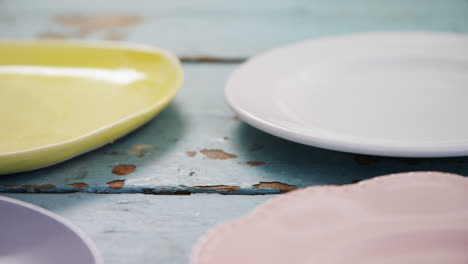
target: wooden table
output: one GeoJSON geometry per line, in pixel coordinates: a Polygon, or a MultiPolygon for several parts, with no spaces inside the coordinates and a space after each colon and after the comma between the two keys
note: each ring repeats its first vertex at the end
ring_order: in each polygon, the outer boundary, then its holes
{"type": "Polygon", "coordinates": [[[225,103],[223,96],[224,85],[228,76],[242,61],[261,51],[294,41],[343,33],[384,30],[428,30],[458,32],[468,32],[468,2],[464,0],[371,0],[349,1],[304,0],[216,1],[211,0],[175,1],[149,0],[140,1],[108,0],[104,1],[4,0],[0,2],[0,33],[3,38],[74,38],[120,40],[159,46],[173,51],[182,59],[185,73],[185,83],[173,103],[151,122],[115,143],[57,165],[34,171],[0,177],[0,191],[3,195],[33,203],[62,215],[84,230],[96,243],[107,263],[187,263],[191,248],[200,236],[218,223],[243,215],[277,194],[306,186],[330,184],[347,184],[379,175],[405,171],[434,170],[468,175],[468,157],[436,159],[407,159],[364,156],[318,149],[286,141],[264,133],[241,122],[225,103]]]}

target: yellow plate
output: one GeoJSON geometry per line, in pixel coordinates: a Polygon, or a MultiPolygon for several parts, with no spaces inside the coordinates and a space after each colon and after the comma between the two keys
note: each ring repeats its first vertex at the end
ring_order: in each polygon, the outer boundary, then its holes
{"type": "Polygon", "coordinates": [[[65,160],[113,141],[139,127],[160,112],[173,99],[183,80],[182,68],[178,59],[166,51],[144,46],[106,42],[52,41],[0,41],[0,174],[11,173],[39,168],[65,160]]]}

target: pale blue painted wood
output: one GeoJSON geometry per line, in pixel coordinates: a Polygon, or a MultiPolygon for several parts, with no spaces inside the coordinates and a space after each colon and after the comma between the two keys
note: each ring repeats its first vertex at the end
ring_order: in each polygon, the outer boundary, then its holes
{"type": "MultiPolygon", "coordinates": [[[[234,119],[234,114],[226,105],[223,95],[224,84],[229,75],[238,65],[204,64],[185,64],[186,82],[174,102],[159,116],[144,127],[111,145],[52,167],[30,172],[0,177],[0,192],[149,192],[162,193],[179,191],[245,194],[279,193],[279,189],[259,189],[252,186],[261,182],[279,182],[300,187],[321,184],[346,184],[355,179],[363,179],[383,174],[419,170],[437,170],[468,175],[468,158],[450,159],[424,159],[410,162],[399,159],[385,158],[366,160],[351,154],[323,150],[292,143],[263,133],[234,119]],[[238,156],[234,159],[222,160],[207,159],[199,152],[204,149],[219,149],[238,156]],[[116,164],[136,164],[136,172],[125,176],[118,176],[111,172],[116,164]],[[235,192],[212,189],[201,189],[196,187],[214,185],[240,186],[235,192]],[[151,147],[142,158],[131,148],[142,143],[151,147]],[[122,189],[109,189],[107,183],[115,180],[126,180],[122,189]],[[250,167],[248,161],[265,162],[263,166],[250,167]],[[69,186],[74,183],[86,183],[88,187],[78,188],[69,186]],[[198,153],[195,157],[188,157],[186,151],[194,151],[198,153]]],[[[59,15],[135,15],[142,18],[142,22],[125,28],[117,27],[82,35],[87,38],[104,38],[111,33],[120,34],[125,40],[159,45],[170,49],[181,55],[192,56],[213,55],[219,57],[248,57],[264,49],[291,41],[316,36],[355,31],[391,29],[426,29],[464,32],[468,30],[468,1],[458,0],[402,1],[373,1],[369,0],[351,1],[298,0],[290,1],[215,1],[209,0],[187,1],[96,1],[82,2],[50,0],[43,1],[3,0],[0,4],[0,36],[5,37],[36,37],[46,33],[67,34],[77,29],[59,24],[53,19],[59,15]]]]}
{"type": "Polygon", "coordinates": [[[73,191],[92,192],[144,192],[167,193],[183,190],[193,192],[210,192],[214,191],[229,194],[253,194],[278,193],[279,189],[259,189],[252,186],[261,182],[279,182],[300,187],[315,185],[351,183],[355,179],[364,179],[379,175],[409,171],[429,170],[451,172],[468,176],[468,158],[453,158],[408,160],[396,158],[364,158],[351,154],[319,149],[294,143],[271,136],[236,120],[234,114],[223,100],[224,83],[230,73],[237,65],[199,64],[185,64],[186,75],[185,84],[173,103],[149,124],[112,144],[66,162],[47,168],[20,174],[0,176],[0,192],[69,192],[73,191]],[[237,156],[235,159],[213,160],[199,152],[204,149],[218,149],[237,156]],[[137,166],[135,172],[124,176],[114,175],[112,170],[116,164],[129,164],[137,166]],[[211,189],[200,189],[195,186],[211,186],[214,185],[240,186],[235,192],[211,189]],[[121,189],[109,189],[107,183],[115,180],[125,180],[125,186],[121,189]],[[144,156],[140,157],[134,147],[142,144],[151,147],[143,152],[144,156]],[[68,185],[79,182],[88,184],[88,188],[76,188],[68,185]],[[265,162],[262,166],[248,166],[248,161],[265,162]],[[52,184],[55,188],[41,188],[26,185],[46,185],[52,184]],[[193,151],[197,153],[194,157],[187,156],[187,151],[193,151]]]}
{"type": "MultiPolygon", "coordinates": [[[[145,192],[158,193],[217,192],[227,194],[249,194],[278,193],[279,189],[258,189],[252,186],[261,182],[279,182],[300,187],[321,184],[342,184],[383,174],[420,170],[436,170],[457,173],[468,176],[468,158],[403,160],[394,158],[364,158],[351,154],[323,150],[290,142],[265,134],[235,119],[233,113],[224,102],[223,91],[226,78],[237,65],[207,64],[185,64],[186,82],[174,102],[149,124],[113,144],[66,162],[45,169],[19,174],[0,176],[0,192],[145,192]],[[220,160],[207,159],[200,153],[201,149],[219,149],[238,156],[234,159],[220,160]],[[116,163],[136,165],[136,172],[123,176],[113,175],[111,171],[116,163]],[[234,192],[212,189],[200,189],[196,187],[213,185],[240,186],[234,192]],[[132,150],[133,146],[143,144],[152,146],[141,158],[132,150]],[[125,186],[121,189],[109,189],[107,182],[125,179],[125,186]],[[266,165],[253,167],[246,165],[247,161],[263,161],[266,165]],[[69,186],[74,183],[86,183],[89,187],[79,188],[69,186]],[[185,151],[196,151],[197,155],[190,158],[185,151]]],[[[387,1],[363,0],[301,0],[219,1],[215,0],[133,1],[120,0],[90,1],[45,0],[41,1],[13,0],[0,0],[0,38],[32,38],[56,35],[94,39],[119,38],[123,40],[160,46],[186,57],[245,58],[267,49],[294,41],[321,36],[361,31],[390,30],[432,30],[468,33],[468,0],[391,0],[387,1]],[[136,24],[125,27],[115,27],[78,34],[78,28],[57,23],[56,16],[104,15],[137,16],[141,18],[136,24]]],[[[199,194],[188,196],[168,196],[133,194],[104,195],[83,193],[71,194],[20,194],[2,193],[8,196],[45,207],[72,221],[92,238],[102,252],[107,263],[187,263],[191,248],[201,235],[219,223],[245,214],[273,196],[227,196],[199,194]]]]}
{"type": "Polygon", "coordinates": [[[234,219],[247,214],[256,207],[274,196],[226,196],[216,195],[162,196],[134,194],[109,195],[87,194],[5,194],[3,195],[34,204],[45,208],[67,219],[84,231],[95,243],[101,252],[106,263],[117,264],[140,263],[169,263],[174,264],[187,263],[193,246],[204,233],[222,222],[234,219]]]}
{"type": "Polygon", "coordinates": [[[49,35],[62,35],[72,37],[83,37],[95,39],[103,39],[116,35],[125,40],[160,46],[171,50],[180,56],[194,57],[209,56],[232,58],[244,58],[273,47],[296,41],[315,37],[352,32],[387,30],[428,30],[458,32],[468,32],[468,2],[464,0],[379,0],[360,0],[356,1],[346,0],[331,1],[321,0],[267,1],[219,1],[209,0],[187,1],[123,1],[90,1],[68,1],[52,0],[38,1],[16,0],[5,0],[0,2],[0,33],[2,37],[29,38],[49,35]],[[72,16],[74,15],[133,15],[141,17],[141,21],[128,27],[120,27],[97,30],[84,34],[75,27],[56,23],[55,16],[72,16]]]}

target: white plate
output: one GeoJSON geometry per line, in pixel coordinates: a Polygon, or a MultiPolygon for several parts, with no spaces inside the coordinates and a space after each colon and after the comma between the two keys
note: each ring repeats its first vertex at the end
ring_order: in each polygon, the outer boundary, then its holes
{"type": "Polygon", "coordinates": [[[84,233],[67,221],[51,212],[41,208],[24,202],[0,196],[0,264],[28,264],[32,263],[39,264],[103,264],[102,259],[97,249],[93,243],[84,233]]]}
{"type": "Polygon", "coordinates": [[[228,80],[226,91],[227,101],[242,120],[260,129],[277,136],[308,145],[340,151],[387,156],[418,157],[437,157],[468,155],[468,35],[444,33],[414,32],[388,32],[384,33],[367,33],[311,40],[275,49],[257,56],[240,66],[228,80]]]}

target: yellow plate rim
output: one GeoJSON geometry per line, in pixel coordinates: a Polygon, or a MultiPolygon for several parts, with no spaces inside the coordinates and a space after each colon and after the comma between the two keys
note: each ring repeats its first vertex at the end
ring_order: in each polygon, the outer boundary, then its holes
{"type": "MultiPolygon", "coordinates": [[[[93,40],[67,39],[63,40],[55,39],[0,39],[0,44],[20,44],[59,45],[70,45],[86,47],[105,48],[140,51],[154,54],[161,55],[169,61],[174,68],[178,77],[171,87],[169,91],[166,95],[153,104],[145,108],[126,117],[95,130],[75,138],[61,142],[47,145],[35,148],[5,153],[0,153],[0,158],[4,158],[10,156],[22,155],[28,153],[45,150],[51,148],[73,143],[94,135],[117,126],[128,121],[151,111],[157,111],[158,108],[164,108],[176,95],[183,83],[184,79],[184,75],[181,63],[177,56],[165,49],[144,44],[138,44],[129,42],[119,41],[93,40]]],[[[93,150],[107,144],[106,143],[68,158],[69,159],[82,154],[93,150]]],[[[125,134],[119,137],[119,138],[125,136],[125,134]]],[[[52,163],[45,166],[53,165],[52,163]]],[[[58,163],[64,160],[56,162],[58,163]]]]}

